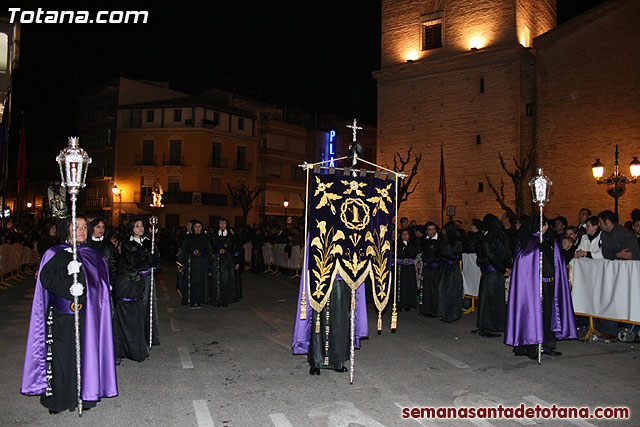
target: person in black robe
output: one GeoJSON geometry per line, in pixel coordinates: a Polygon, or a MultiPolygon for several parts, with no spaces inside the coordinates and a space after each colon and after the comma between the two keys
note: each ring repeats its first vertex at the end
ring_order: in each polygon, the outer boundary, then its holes
{"type": "Polygon", "coordinates": [[[487,214],[483,219],[483,228],[485,232],[477,256],[477,264],[481,269],[482,273],[479,286],[478,299],[479,307],[477,321],[477,329],[472,330],[484,337],[497,337],[501,335],[496,332],[504,332],[506,317],[505,290],[505,277],[510,275],[512,263],[512,253],[508,241],[505,237],[501,221],[494,214],[487,214]]]}
{"type": "Polygon", "coordinates": [[[464,253],[477,253],[483,236],[482,227],[482,221],[476,218],[472,220],[472,224],[469,232],[467,236],[466,242],[464,246],[464,253]]]}
{"type": "Polygon", "coordinates": [[[262,246],[264,242],[264,232],[262,227],[257,227],[254,231],[251,240],[252,247],[251,250],[251,273],[257,274],[263,272],[266,268],[262,251],[262,246]]]}
{"type": "Polygon", "coordinates": [[[89,226],[89,233],[90,237],[87,241],[87,245],[99,251],[107,263],[109,274],[109,282],[112,289],[115,283],[118,265],[117,264],[116,250],[106,233],[106,224],[104,220],[100,219],[94,219],[89,226]]]}
{"type": "Polygon", "coordinates": [[[314,329],[319,316],[320,324],[320,333],[311,333],[307,358],[310,366],[309,375],[320,375],[320,369],[332,369],[338,372],[347,372],[348,369],[343,364],[350,359],[350,312],[351,288],[338,276],[334,282],[331,294],[323,310],[319,313],[312,309],[311,327],[314,329]]]}
{"type": "Polygon", "coordinates": [[[233,288],[232,302],[238,302],[242,297],[242,274],[244,269],[245,263],[245,253],[244,248],[240,241],[236,239],[234,253],[234,264],[239,266],[235,271],[234,290],[233,288]]]}
{"type": "Polygon", "coordinates": [[[180,251],[179,257],[183,270],[184,281],[182,291],[182,305],[190,305],[190,309],[200,309],[204,303],[208,303],[209,297],[208,293],[209,265],[213,250],[209,238],[204,235],[203,225],[200,221],[194,220],[192,224],[193,233],[186,236],[180,251]]]}
{"type": "Polygon", "coordinates": [[[399,243],[397,249],[397,268],[398,274],[396,282],[398,289],[399,298],[397,302],[397,309],[400,310],[404,309],[409,312],[411,308],[416,308],[417,304],[417,281],[415,265],[415,259],[419,252],[418,245],[412,240],[410,240],[410,234],[408,229],[404,229],[401,233],[402,240],[399,243]]]}
{"type": "Polygon", "coordinates": [[[212,237],[213,257],[212,279],[210,287],[210,297],[211,301],[214,306],[226,306],[233,301],[235,290],[235,276],[239,266],[237,260],[234,256],[234,235],[228,227],[226,219],[219,219],[219,229],[215,231],[212,237]]]}
{"type": "MultiPolygon", "coordinates": [[[[144,325],[145,329],[145,339],[148,344],[150,333],[150,319],[151,307],[150,303],[151,291],[151,268],[158,269],[160,262],[160,254],[156,245],[153,250],[154,254],[151,256],[151,239],[145,236],[145,228],[143,220],[139,219],[132,222],[127,226],[127,232],[129,248],[136,247],[136,250],[145,252],[144,259],[146,261],[138,265],[140,274],[144,279],[144,285],[145,285],[142,303],[143,314],[145,317],[144,325]]],[[[153,327],[152,334],[152,345],[156,346],[160,344],[158,323],[157,294],[154,283],[153,295],[154,299],[153,304],[152,323],[153,327]]]]}
{"type": "Polygon", "coordinates": [[[50,223],[46,227],[42,236],[39,240],[37,246],[38,252],[41,258],[47,250],[52,247],[60,243],[60,238],[57,232],[56,224],[50,223]]]}
{"type": "Polygon", "coordinates": [[[438,289],[439,300],[438,305],[438,314],[441,320],[448,323],[460,319],[462,314],[462,302],[463,298],[462,283],[462,277],[460,266],[462,247],[461,243],[458,239],[457,227],[453,222],[449,222],[443,228],[443,237],[439,242],[438,252],[442,268],[438,289]]]}
{"type": "Polygon", "coordinates": [[[129,224],[127,233],[130,237],[122,242],[118,266],[118,272],[114,292],[114,297],[116,302],[114,317],[114,328],[116,359],[118,365],[123,357],[140,362],[144,361],[148,356],[148,336],[145,331],[149,329],[149,308],[144,306],[144,301],[146,286],[146,280],[144,276],[149,274],[149,269],[152,264],[152,258],[149,250],[145,250],[144,243],[144,226],[140,219],[129,224]]]}
{"type": "Polygon", "coordinates": [[[436,224],[429,221],[426,225],[426,233],[422,255],[423,266],[422,271],[422,290],[421,292],[422,298],[420,302],[419,314],[429,317],[435,317],[439,314],[437,306],[438,302],[437,291],[441,267],[438,252],[438,228],[436,224]]]}

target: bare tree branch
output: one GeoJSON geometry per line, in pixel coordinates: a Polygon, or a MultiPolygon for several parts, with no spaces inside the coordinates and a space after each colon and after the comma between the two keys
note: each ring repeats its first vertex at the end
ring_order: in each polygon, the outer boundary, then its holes
{"type": "Polygon", "coordinates": [[[252,188],[244,186],[232,186],[228,183],[226,183],[229,193],[234,199],[241,208],[243,212],[243,223],[246,224],[248,215],[252,207],[254,201],[263,190],[261,186],[257,185],[252,188]]]}
{"type": "Polygon", "coordinates": [[[502,178],[500,179],[501,183],[500,190],[497,189],[491,181],[489,176],[485,175],[488,184],[491,189],[496,196],[496,200],[500,205],[503,210],[510,213],[516,215],[513,211],[505,202],[504,186],[504,182],[502,178]]]}

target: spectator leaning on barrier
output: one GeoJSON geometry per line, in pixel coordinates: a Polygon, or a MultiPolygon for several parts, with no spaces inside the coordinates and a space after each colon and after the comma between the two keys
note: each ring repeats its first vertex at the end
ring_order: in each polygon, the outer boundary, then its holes
{"type": "Polygon", "coordinates": [[[618,224],[617,216],[611,210],[606,210],[599,213],[598,217],[599,221],[598,225],[602,231],[601,243],[603,257],[612,260],[640,260],[640,249],[638,240],[633,232],[618,224]]]}
{"type": "Polygon", "coordinates": [[[596,259],[603,259],[601,244],[601,231],[598,226],[598,217],[592,215],[585,223],[586,234],[582,236],[578,248],[575,253],[575,258],[579,258],[586,257],[596,259]]]}

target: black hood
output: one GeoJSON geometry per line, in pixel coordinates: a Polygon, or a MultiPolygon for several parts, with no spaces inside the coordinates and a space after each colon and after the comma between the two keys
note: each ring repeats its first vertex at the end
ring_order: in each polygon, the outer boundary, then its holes
{"type": "Polygon", "coordinates": [[[494,214],[488,214],[484,216],[482,225],[484,230],[490,233],[501,233],[503,229],[503,225],[501,221],[494,214]]]}

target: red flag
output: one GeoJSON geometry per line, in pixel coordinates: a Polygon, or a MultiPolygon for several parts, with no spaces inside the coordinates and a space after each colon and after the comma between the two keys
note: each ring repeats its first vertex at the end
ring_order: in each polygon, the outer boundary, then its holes
{"type": "Polygon", "coordinates": [[[22,122],[21,133],[17,162],[17,166],[16,177],[18,181],[17,191],[20,192],[26,187],[26,170],[27,166],[26,143],[24,127],[24,118],[22,122]]]}
{"type": "Polygon", "coordinates": [[[446,185],[445,174],[443,154],[443,149],[441,146],[441,157],[440,172],[439,193],[441,194],[442,208],[443,209],[445,208],[446,204],[447,197],[446,192],[446,185]]]}

